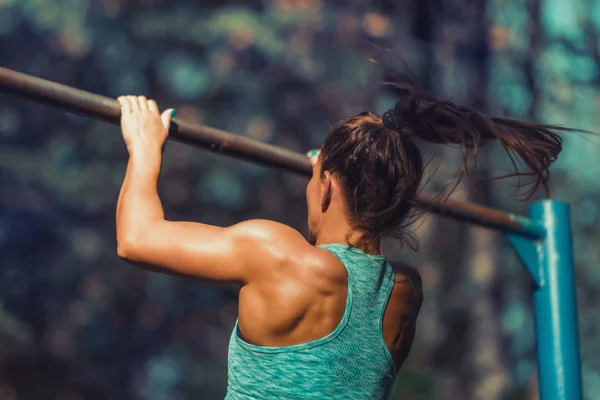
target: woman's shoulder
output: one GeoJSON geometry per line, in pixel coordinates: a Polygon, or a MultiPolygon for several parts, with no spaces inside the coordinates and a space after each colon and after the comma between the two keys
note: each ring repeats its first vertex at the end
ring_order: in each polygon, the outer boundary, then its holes
{"type": "Polygon", "coordinates": [[[250,253],[257,253],[261,255],[259,262],[268,260],[269,264],[280,269],[284,269],[288,272],[296,267],[303,267],[304,271],[309,266],[316,268],[327,263],[326,256],[322,250],[310,244],[302,234],[297,230],[287,225],[274,221],[262,219],[254,219],[237,224],[236,227],[240,235],[246,238],[244,246],[248,249],[250,253]]]}
{"type": "Polygon", "coordinates": [[[415,267],[402,261],[394,260],[396,261],[388,261],[392,268],[395,274],[395,285],[407,285],[410,289],[410,295],[419,309],[423,301],[423,291],[421,275],[415,267]]]}
{"type": "Polygon", "coordinates": [[[285,224],[270,220],[262,219],[252,219],[237,224],[229,229],[236,229],[236,235],[244,238],[245,243],[255,248],[270,249],[275,254],[285,255],[292,252],[296,248],[304,248],[308,249],[310,246],[302,234],[295,229],[285,224]]]}

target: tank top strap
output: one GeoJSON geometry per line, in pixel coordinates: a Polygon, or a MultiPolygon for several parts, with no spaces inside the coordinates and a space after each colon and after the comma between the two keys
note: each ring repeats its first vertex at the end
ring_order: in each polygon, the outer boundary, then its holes
{"type": "Polygon", "coordinates": [[[326,244],[317,246],[327,250],[334,254],[340,261],[348,272],[348,290],[352,292],[353,301],[353,305],[368,311],[377,324],[381,317],[380,312],[383,313],[394,283],[394,271],[383,255],[370,255],[357,248],[342,244],[326,244]]]}

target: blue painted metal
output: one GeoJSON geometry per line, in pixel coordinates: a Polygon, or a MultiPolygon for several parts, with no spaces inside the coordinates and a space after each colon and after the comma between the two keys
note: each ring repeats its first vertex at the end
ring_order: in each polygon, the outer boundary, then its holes
{"type": "Polygon", "coordinates": [[[544,238],[536,240],[529,239],[512,234],[508,235],[509,239],[534,281],[533,306],[535,323],[539,388],[541,400],[581,400],[582,396],[576,295],[569,204],[550,200],[544,200],[531,204],[529,211],[531,221],[543,227],[547,233],[544,238]]]}
{"type": "Polygon", "coordinates": [[[511,233],[506,235],[528,273],[534,284],[537,287],[541,286],[545,283],[544,278],[544,273],[543,268],[539,260],[541,252],[541,244],[540,240],[530,239],[514,233],[511,233]]]}

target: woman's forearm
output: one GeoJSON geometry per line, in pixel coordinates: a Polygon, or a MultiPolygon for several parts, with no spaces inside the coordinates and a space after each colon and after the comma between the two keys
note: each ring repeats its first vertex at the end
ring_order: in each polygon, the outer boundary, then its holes
{"type": "Polygon", "coordinates": [[[157,189],[162,156],[160,151],[149,151],[142,153],[132,153],[129,160],[127,170],[119,196],[116,213],[117,242],[121,244],[133,240],[150,227],[150,224],[156,221],[164,220],[164,213],[157,189]]]}
{"type": "Polygon", "coordinates": [[[129,170],[131,163],[131,158],[129,158],[124,179],[119,193],[116,210],[116,220],[118,221],[119,219],[121,204],[123,196],[125,190],[123,189],[126,187],[130,174],[129,175],[129,170]]]}

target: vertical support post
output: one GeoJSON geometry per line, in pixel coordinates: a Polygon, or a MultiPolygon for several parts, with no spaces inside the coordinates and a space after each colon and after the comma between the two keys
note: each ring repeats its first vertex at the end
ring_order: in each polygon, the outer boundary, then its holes
{"type": "Polygon", "coordinates": [[[539,387],[541,400],[582,400],[577,308],[570,214],[569,204],[550,200],[544,200],[531,204],[529,211],[530,219],[546,228],[547,235],[538,245],[538,259],[540,264],[541,284],[536,286],[533,296],[533,307],[535,322],[539,387]]]}
{"type": "Polygon", "coordinates": [[[530,275],[534,283],[533,304],[537,352],[538,377],[540,400],[582,400],[576,292],[569,204],[550,200],[543,200],[532,204],[529,209],[529,215],[532,222],[544,228],[546,232],[543,238],[537,240],[513,234],[507,236],[530,275]]]}

